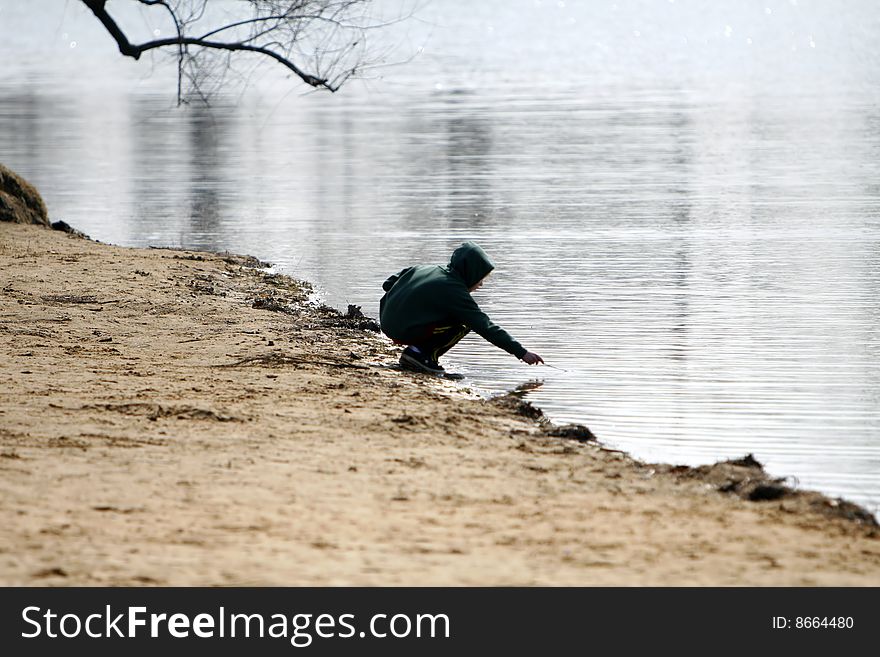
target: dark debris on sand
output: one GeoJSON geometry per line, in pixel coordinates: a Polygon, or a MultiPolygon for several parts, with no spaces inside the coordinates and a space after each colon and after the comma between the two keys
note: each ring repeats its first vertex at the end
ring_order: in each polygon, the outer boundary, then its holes
{"type": "Polygon", "coordinates": [[[524,398],[528,393],[539,388],[543,385],[543,381],[536,380],[524,383],[505,394],[492,398],[489,403],[512,410],[518,414],[529,418],[538,422],[544,435],[582,442],[588,442],[597,441],[596,437],[588,427],[578,424],[555,425],[545,417],[543,411],[524,398]]]}
{"type": "Polygon", "coordinates": [[[349,304],[346,313],[342,313],[334,308],[327,306],[323,306],[319,309],[325,314],[324,326],[328,326],[340,328],[346,328],[364,331],[379,332],[380,328],[379,324],[374,319],[364,315],[359,306],[349,304]]]}
{"type": "Polygon", "coordinates": [[[251,307],[277,312],[292,314],[312,313],[315,317],[314,328],[338,328],[362,331],[379,332],[380,326],[376,320],[365,315],[359,306],[349,304],[345,313],[324,304],[313,305],[305,303],[313,288],[309,284],[281,274],[263,274],[261,282],[268,286],[256,293],[251,307]]]}
{"type": "Polygon", "coordinates": [[[64,221],[62,220],[51,222],[51,229],[64,232],[79,238],[87,239],[91,239],[88,235],[74,228],[64,221]]]}
{"type": "Polygon", "coordinates": [[[751,453],[743,457],[697,467],[683,466],[660,466],[660,468],[682,479],[705,481],[719,492],[735,495],[743,499],[755,502],[784,501],[789,509],[817,512],[830,518],[836,518],[855,522],[869,528],[878,528],[878,523],[873,514],[856,504],[840,499],[832,499],[820,493],[797,489],[785,483],[786,478],[771,477],[765,470],[763,466],[751,453]]]}
{"type": "Polygon", "coordinates": [[[581,442],[592,442],[598,440],[589,428],[583,425],[577,424],[565,424],[567,425],[555,426],[545,430],[545,433],[550,436],[574,440],[581,442]]]}
{"type": "Polygon", "coordinates": [[[500,407],[512,410],[516,413],[534,420],[543,419],[544,414],[540,408],[536,407],[530,402],[525,400],[515,391],[507,394],[492,398],[489,402],[500,407]]]}

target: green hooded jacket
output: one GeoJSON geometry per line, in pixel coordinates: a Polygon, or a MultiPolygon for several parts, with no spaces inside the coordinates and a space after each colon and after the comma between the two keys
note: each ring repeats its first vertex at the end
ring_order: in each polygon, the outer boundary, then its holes
{"type": "Polygon", "coordinates": [[[391,338],[405,344],[415,344],[429,336],[432,328],[447,325],[464,325],[493,344],[520,359],[528,351],[503,329],[492,322],[472,298],[469,289],[494,269],[494,265],[483,250],[473,242],[465,242],[453,252],[448,266],[432,265],[421,265],[410,267],[388,278],[382,286],[385,293],[380,302],[380,322],[383,332],[391,338]]]}

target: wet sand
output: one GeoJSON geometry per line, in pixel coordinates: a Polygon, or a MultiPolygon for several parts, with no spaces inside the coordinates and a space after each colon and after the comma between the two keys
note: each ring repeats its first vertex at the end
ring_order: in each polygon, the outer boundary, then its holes
{"type": "Polygon", "coordinates": [[[397,348],[355,321],[308,302],[308,285],[267,273],[246,257],[167,250],[112,247],[37,227],[0,224],[0,524],[0,585],[880,585],[880,534],[871,517],[854,506],[780,486],[749,461],[696,469],[642,463],[573,432],[563,436],[514,395],[494,401],[469,398],[451,384],[394,370],[397,348]]]}

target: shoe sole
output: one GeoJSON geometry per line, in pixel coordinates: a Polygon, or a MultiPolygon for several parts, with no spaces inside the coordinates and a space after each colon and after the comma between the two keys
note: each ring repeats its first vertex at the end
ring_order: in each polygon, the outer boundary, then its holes
{"type": "Polygon", "coordinates": [[[441,369],[436,369],[430,368],[421,362],[407,354],[402,354],[400,358],[400,365],[405,369],[422,373],[426,373],[441,376],[445,375],[445,371],[441,369]]]}

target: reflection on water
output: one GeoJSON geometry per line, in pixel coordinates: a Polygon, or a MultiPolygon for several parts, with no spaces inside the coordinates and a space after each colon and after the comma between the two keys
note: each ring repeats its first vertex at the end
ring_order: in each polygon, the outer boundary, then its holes
{"type": "MultiPolygon", "coordinates": [[[[876,46],[854,59],[828,41],[856,38],[829,20],[823,7],[802,2],[799,17],[832,54],[803,63],[771,48],[750,56],[748,71],[736,71],[736,53],[718,57],[714,70],[673,37],[674,21],[645,3],[621,4],[628,17],[592,16],[605,48],[558,69],[559,49],[547,54],[542,74],[525,79],[504,58],[525,36],[498,41],[503,20],[516,21],[499,1],[454,34],[437,29],[449,50],[494,22],[492,49],[467,41],[484,68],[471,70],[480,84],[454,84],[464,58],[427,53],[416,69],[388,81],[388,92],[354,90],[335,97],[286,97],[262,89],[243,99],[222,99],[212,107],[173,108],[173,90],[132,89],[119,81],[97,97],[55,77],[18,79],[7,71],[0,81],[0,159],[39,185],[53,214],[101,240],[133,245],[164,244],[251,252],[293,274],[317,281],[333,305],[358,304],[375,315],[384,277],[415,262],[443,262],[463,239],[477,240],[495,260],[498,268],[476,298],[500,324],[559,369],[526,367],[471,335],[450,354],[451,365],[483,390],[504,390],[543,376],[529,397],[557,420],[586,423],[602,440],[653,460],[699,463],[752,452],[774,472],[876,507],[880,497],[880,121],[876,91],[876,46]],[[643,27],[638,45],[607,54],[616,26],[637,17],[666,27],[654,35],[643,27]],[[652,43],[670,56],[650,59],[653,76],[638,75],[652,43]],[[835,86],[811,75],[825,69],[842,74],[835,86]]],[[[853,3],[849,24],[859,24],[871,44],[880,33],[869,4],[853,3]]],[[[753,16],[737,4],[740,22],[731,28],[770,38],[763,11],[753,16]]],[[[584,34],[561,33],[556,22],[553,36],[577,51],[584,34]]],[[[699,31],[693,16],[682,27],[692,36],[699,31]]],[[[545,15],[536,2],[529,20],[545,15]]],[[[708,39],[700,55],[714,52],[708,39]]]]}

